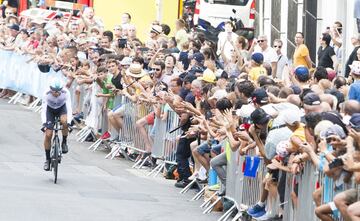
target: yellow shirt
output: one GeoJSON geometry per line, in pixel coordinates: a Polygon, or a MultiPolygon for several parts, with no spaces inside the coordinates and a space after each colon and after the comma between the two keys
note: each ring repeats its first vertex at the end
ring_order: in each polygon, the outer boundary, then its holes
{"type": "Polygon", "coordinates": [[[294,67],[296,67],[300,65],[302,65],[308,68],[312,68],[308,66],[305,58],[309,55],[309,51],[306,45],[305,44],[301,44],[298,48],[296,48],[294,53],[293,58],[294,67]]]}
{"type": "Polygon", "coordinates": [[[249,76],[250,80],[254,81],[255,83],[261,75],[262,75],[266,76],[267,72],[265,68],[262,66],[258,66],[260,67],[252,67],[249,72],[249,76]]]}
{"type": "Polygon", "coordinates": [[[304,142],[306,141],[305,134],[305,129],[304,124],[301,124],[301,126],[295,130],[291,136],[295,136],[299,138],[300,139],[302,139],[300,140],[304,142]]]}

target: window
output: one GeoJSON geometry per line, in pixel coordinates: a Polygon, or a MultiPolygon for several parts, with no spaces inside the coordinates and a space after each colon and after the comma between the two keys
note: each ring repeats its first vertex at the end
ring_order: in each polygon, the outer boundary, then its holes
{"type": "Polygon", "coordinates": [[[208,3],[219,4],[234,5],[239,6],[243,6],[247,5],[247,4],[249,0],[206,0],[204,1],[208,3]]]}

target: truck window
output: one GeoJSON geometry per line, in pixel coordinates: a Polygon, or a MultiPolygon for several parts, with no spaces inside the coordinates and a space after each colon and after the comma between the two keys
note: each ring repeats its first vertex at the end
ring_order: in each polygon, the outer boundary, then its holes
{"type": "Polygon", "coordinates": [[[233,5],[239,6],[243,6],[247,5],[247,4],[249,0],[205,0],[206,3],[220,4],[233,5]]]}

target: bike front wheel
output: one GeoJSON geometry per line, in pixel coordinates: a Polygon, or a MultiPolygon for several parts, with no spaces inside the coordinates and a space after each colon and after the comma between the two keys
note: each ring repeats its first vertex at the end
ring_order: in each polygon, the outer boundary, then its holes
{"type": "Polygon", "coordinates": [[[54,182],[56,185],[57,181],[58,171],[59,157],[59,153],[60,145],[59,138],[57,137],[53,140],[55,140],[54,143],[52,160],[52,164],[54,176],[54,182]]]}

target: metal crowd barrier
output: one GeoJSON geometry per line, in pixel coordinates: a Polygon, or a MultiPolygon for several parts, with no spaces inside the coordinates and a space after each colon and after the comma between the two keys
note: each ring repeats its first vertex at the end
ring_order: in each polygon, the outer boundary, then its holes
{"type": "Polygon", "coordinates": [[[162,162],[157,165],[147,176],[153,175],[154,177],[164,170],[166,164],[171,164],[176,165],[176,151],[178,140],[182,132],[181,128],[173,132],[173,129],[177,128],[179,124],[179,118],[176,112],[171,110],[167,112],[167,116],[166,121],[159,119],[155,119],[158,121],[154,123],[157,127],[155,131],[154,140],[152,151],[152,156],[158,159],[162,162]]]}
{"type": "Polygon", "coordinates": [[[56,72],[52,69],[47,73],[43,73],[39,70],[38,65],[34,62],[27,62],[31,58],[30,56],[22,55],[12,51],[8,51],[0,50],[0,63],[3,65],[0,65],[0,88],[13,90],[17,92],[22,93],[36,97],[41,98],[47,89],[49,82],[50,78],[62,78],[63,76],[62,71],[56,72]]]}

